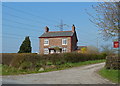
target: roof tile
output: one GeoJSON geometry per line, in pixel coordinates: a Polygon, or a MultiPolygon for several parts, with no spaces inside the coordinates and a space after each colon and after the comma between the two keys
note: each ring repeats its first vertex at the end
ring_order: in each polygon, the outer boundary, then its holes
{"type": "Polygon", "coordinates": [[[62,36],[72,36],[73,34],[73,32],[71,31],[58,31],[54,32],[50,32],[44,33],[39,37],[56,37],[59,36],[57,37],[62,36]]]}

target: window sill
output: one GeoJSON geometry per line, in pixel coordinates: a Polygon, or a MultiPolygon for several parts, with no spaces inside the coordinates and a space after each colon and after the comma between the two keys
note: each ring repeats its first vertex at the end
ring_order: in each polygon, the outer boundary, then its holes
{"type": "Polygon", "coordinates": [[[68,45],[66,44],[61,44],[64,45],[68,45]]]}
{"type": "Polygon", "coordinates": [[[48,46],[50,44],[44,44],[44,46],[48,46]]]}

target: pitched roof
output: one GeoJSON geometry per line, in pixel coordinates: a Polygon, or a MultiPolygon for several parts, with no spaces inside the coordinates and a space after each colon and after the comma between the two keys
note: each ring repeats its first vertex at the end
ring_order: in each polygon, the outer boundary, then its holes
{"type": "Polygon", "coordinates": [[[54,37],[67,36],[73,36],[73,32],[71,31],[56,31],[54,32],[48,32],[44,33],[39,37],[54,37]]]}

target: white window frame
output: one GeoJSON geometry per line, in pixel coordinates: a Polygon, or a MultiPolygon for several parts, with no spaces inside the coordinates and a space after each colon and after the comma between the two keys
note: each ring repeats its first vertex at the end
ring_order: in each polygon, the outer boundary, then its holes
{"type": "Polygon", "coordinates": [[[62,53],[66,53],[67,52],[67,48],[62,48],[62,53]]]}
{"type": "Polygon", "coordinates": [[[49,54],[49,49],[48,48],[44,48],[44,54],[49,54]]]}
{"type": "Polygon", "coordinates": [[[62,45],[67,45],[67,38],[63,38],[62,41],[62,45]],[[66,43],[63,42],[66,41],[66,43]]]}
{"type": "Polygon", "coordinates": [[[45,47],[47,45],[49,45],[49,39],[44,39],[44,43],[45,47]],[[47,43],[46,44],[46,42],[47,42],[47,43]]]}

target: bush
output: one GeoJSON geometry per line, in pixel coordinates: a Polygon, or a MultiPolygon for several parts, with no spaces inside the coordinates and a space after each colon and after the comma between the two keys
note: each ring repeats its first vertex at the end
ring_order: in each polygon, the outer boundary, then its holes
{"type": "Polygon", "coordinates": [[[106,66],[105,64],[106,69],[120,69],[120,58],[117,56],[107,56],[106,59],[106,66]]]}

